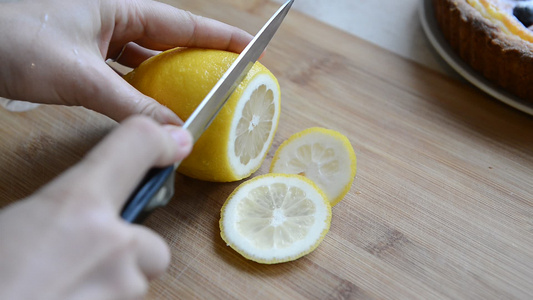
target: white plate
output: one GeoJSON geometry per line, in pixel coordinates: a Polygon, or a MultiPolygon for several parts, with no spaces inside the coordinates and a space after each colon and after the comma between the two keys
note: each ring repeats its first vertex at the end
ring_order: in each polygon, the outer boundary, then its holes
{"type": "Polygon", "coordinates": [[[457,72],[468,81],[493,97],[515,108],[533,116],[533,104],[526,101],[506,91],[489,81],[463,61],[453,50],[442,34],[434,16],[434,8],[431,0],[422,0],[419,12],[423,29],[429,40],[440,56],[457,72]]]}

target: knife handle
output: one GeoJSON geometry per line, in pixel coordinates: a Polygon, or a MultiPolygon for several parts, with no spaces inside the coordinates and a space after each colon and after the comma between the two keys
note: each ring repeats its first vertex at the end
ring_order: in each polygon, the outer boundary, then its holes
{"type": "Polygon", "coordinates": [[[130,223],[141,223],[155,208],[166,205],[173,196],[174,194],[174,166],[170,166],[165,168],[154,168],[150,169],[128,199],[121,213],[121,217],[126,221],[130,223]]]}

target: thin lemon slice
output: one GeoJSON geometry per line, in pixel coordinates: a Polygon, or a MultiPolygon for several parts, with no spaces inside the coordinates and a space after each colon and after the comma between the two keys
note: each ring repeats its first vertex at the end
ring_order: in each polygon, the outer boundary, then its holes
{"type": "MultiPolygon", "coordinates": [[[[280,113],[280,88],[277,80],[271,72],[257,61],[233,93],[210,126],[196,143],[190,156],[182,162],[178,171],[190,177],[209,181],[226,182],[240,180],[249,176],[258,169],[264,160],[273,140],[278,125],[280,113]]],[[[125,75],[125,79],[141,92],[155,99],[172,110],[183,120],[187,119],[237,57],[237,54],[225,51],[204,49],[173,49],[150,58],[133,71],[125,75]]]]}
{"type": "Polygon", "coordinates": [[[302,175],[312,180],[316,185],[322,189],[327,196],[332,206],[336,205],[344,197],[351,187],[356,174],[356,156],[350,141],[343,135],[337,131],[316,127],[307,129],[295,134],[281,144],[275,154],[270,167],[270,172],[277,173],[297,174],[302,175]]]}
{"type": "Polygon", "coordinates": [[[313,182],[301,176],[284,174],[266,174],[244,182],[230,195],[222,208],[220,226],[222,239],[235,250],[246,258],[257,262],[269,264],[291,261],[301,257],[313,251],[323,239],[329,229],[331,220],[331,208],[325,195],[313,182]]]}

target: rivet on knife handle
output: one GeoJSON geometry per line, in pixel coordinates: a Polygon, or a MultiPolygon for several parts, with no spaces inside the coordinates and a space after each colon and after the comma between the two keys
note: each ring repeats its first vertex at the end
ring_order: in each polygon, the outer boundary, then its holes
{"type": "Polygon", "coordinates": [[[170,166],[165,168],[153,168],[148,172],[126,203],[121,213],[121,217],[126,221],[133,223],[140,223],[157,207],[166,205],[172,197],[174,193],[174,175],[175,173],[174,166],[170,166]]]}

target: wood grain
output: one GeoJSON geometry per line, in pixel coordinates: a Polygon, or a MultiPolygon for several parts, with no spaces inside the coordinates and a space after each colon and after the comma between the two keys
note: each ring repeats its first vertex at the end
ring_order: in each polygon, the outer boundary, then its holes
{"type": "MultiPolygon", "coordinates": [[[[354,146],[358,160],[358,172],[350,192],[333,210],[332,226],[326,238],[316,251],[294,262],[276,265],[262,265],[246,260],[224,244],[219,234],[218,223],[221,205],[238,183],[219,184],[203,182],[180,176],[176,180],[177,195],[169,205],[150,216],[145,224],[166,238],[172,250],[172,263],[165,275],[152,282],[147,299],[437,299],[532,299],[533,293],[533,118],[492,99],[471,86],[439,74],[347,34],[292,11],[274,39],[262,61],[278,78],[282,89],[282,113],[279,128],[272,147],[263,166],[255,175],[266,173],[273,154],[278,145],[295,132],[313,126],[332,128],[346,134],[354,146]]],[[[30,112],[12,113],[1,109],[0,200],[3,205],[27,195],[75,162],[115,124],[106,118],[84,109],[42,106],[30,112]]],[[[168,3],[200,15],[215,18],[255,33],[279,5],[265,1],[249,1],[167,0],[168,3]]]]}

